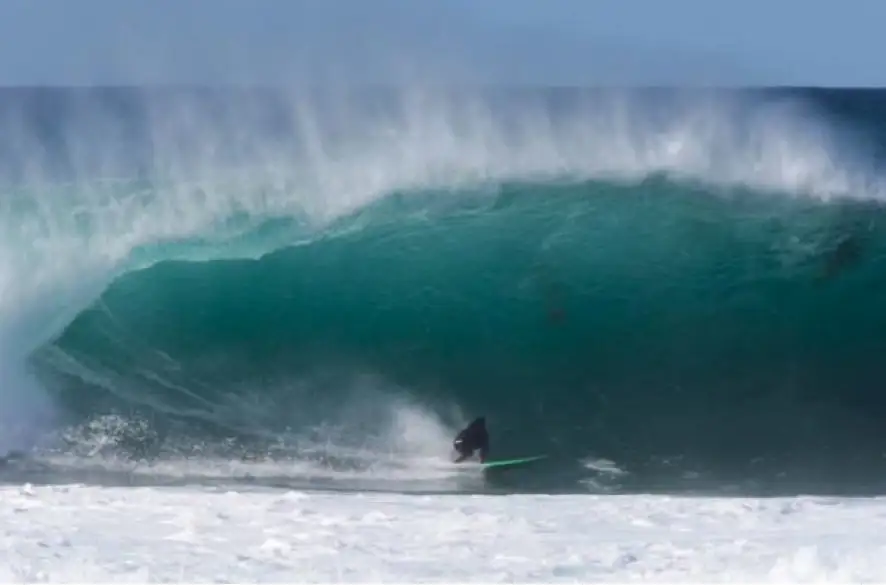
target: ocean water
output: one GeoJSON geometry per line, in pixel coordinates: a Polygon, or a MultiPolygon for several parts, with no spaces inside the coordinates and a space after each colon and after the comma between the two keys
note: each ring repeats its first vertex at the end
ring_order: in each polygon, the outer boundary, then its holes
{"type": "Polygon", "coordinates": [[[9,481],[124,483],[238,483],[351,491],[792,494],[882,494],[884,484],[886,345],[886,228],[884,166],[886,93],[843,90],[720,90],[448,89],[427,88],[323,90],[163,88],[5,89],[0,94],[0,446],[9,455],[0,477],[9,481]],[[482,479],[450,464],[450,441],[460,427],[479,414],[487,416],[494,458],[547,454],[544,463],[482,479]]]}

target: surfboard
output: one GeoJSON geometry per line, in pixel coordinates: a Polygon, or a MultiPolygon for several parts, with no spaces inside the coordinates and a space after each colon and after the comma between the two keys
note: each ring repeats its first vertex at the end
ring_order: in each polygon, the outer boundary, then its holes
{"type": "Polygon", "coordinates": [[[531,457],[492,461],[488,461],[485,463],[481,464],[484,469],[514,467],[522,465],[545,458],[547,455],[540,455],[531,457]]]}

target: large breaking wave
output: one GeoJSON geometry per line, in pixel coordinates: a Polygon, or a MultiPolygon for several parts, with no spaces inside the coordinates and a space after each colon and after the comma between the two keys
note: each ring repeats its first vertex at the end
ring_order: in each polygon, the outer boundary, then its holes
{"type": "Polygon", "coordinates": [[[27,449],[46,477],[88,469],[130,471],[137,459],[150,476],[262,477],[278,482],[323,481],[328,488],[555,489],[877,489],[886,403],[881,396],[884,340],[882,190],[872,113],[857,114],[843,93],[625,91],[402,91],[323,94],[115,89],[9,92],[0,116],[4,127],[0,294],[5,448],[27,449]],[[551,454],[535,471],[484,482],[446,463],[451,433],[479,412],[489,419],[496,455],[551,454]]]}

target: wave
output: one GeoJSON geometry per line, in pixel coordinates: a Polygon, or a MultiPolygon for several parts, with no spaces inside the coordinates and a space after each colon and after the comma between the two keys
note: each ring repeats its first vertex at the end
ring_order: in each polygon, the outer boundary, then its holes
{"type": "Polygon", "coordinates": [[[2,204],[2,290],[5,439],[9,446],[33,445],[37,431],[64,429],[65,442],[48,448],[78,461],[106,450],[169,462],[170,452],[229,460],[285,453],[286,464],[271,468],[283,476],[326,473],[349,486],[372,470],[401,488],[407,476],[436,481],[454,472],[445,463],[449,438],[468,416],[483,412],[491,422],[496,452],[515,456],[538,450],[556,456],[537,485],[552,489],[600,489],[600,458],[615,461],[611,489],[650,489],[654,485],[729,485],[746,480],[823,486],[874,481],[865,476],[883,446],[878,423],[886,412],[878,393],[881,305],[876,297],[882,254],[880,177],[860,135],[794,95],[715,92],[517,92],[494,96],[437,91],[315,101],[284,96],[183,93],[127,97],[103,89],[101,95],[68,97],[69,112],[52,126],[51,149],[37,150],[30,118],[19,111],[7,140],[9,188],[2,204]],[[109,111],[109,94],[129,107],[109,111]],[[124,178],[105,179],[108,168],[124,178]]]}

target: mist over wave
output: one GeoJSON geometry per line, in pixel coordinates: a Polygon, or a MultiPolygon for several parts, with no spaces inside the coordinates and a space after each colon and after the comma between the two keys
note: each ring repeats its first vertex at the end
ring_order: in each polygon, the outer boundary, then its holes
{"type": "Polygon", "coordinates": [[[568,489],[600,489],[600,459],[614,461],[617,490],[701,477],[704,485],[784,477],[807,488],[863,481],[884,445],[878,423],[886,409],[878,393],[883,310],[877,296],[883,247],[878,137],[834,104],[836,98],[795,92],[514,90],[489,92],[424,89],[376,92],[100,89],[90,90],[7,90],[0,113],[2,168],[0,293],[3,445],[8,449],[34,448],[75,468],[110,455],[167,463],[180,454],[219,462],[269,460],[267,475],[286,477],[385,478],[392,487],[412,479],[440,489],[455,473],[446,462],[452,432],[480,411],[491,420],[496,453],[519,456],[538,450],[555,456],[539,485],[568,489]]]}

